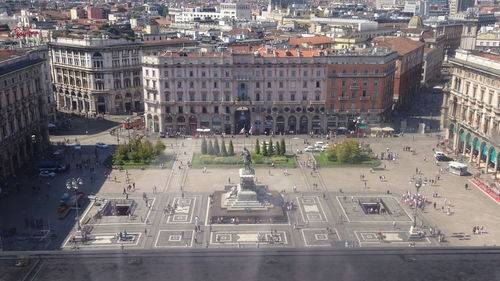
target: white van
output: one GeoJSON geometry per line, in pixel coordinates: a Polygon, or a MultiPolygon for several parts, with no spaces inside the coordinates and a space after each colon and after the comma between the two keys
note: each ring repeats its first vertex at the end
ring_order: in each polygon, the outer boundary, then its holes
{"type": "Polygon", "coordinates": [[[464,164],[459,162],[452,161],[448,163],[448,171],[453,174],[459,175],[460,176],[467,175],[467,165],[464,164]]]}

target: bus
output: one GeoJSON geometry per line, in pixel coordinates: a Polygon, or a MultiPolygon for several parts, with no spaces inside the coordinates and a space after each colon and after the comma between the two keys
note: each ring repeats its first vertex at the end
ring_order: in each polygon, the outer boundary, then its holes
{"type": "Polygon", "coordinates": [[[123,129],[127,129],[138,128],[144,126],[144,117],[140,117],[132,120],[124,120],[122,123],[122,127],[123,129]]]}
{"type": "Polygon", "coordinates": [[[448,163],[448,171],[453,174],[461,176],[467,175],[468,174],[467,169],[467,165],[463,164],[463,163],[451,161],[451,162],[448,163]]]}

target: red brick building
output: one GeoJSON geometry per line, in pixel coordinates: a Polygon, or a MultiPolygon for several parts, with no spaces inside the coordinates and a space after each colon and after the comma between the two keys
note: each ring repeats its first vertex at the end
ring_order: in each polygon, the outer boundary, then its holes
{"type": "Polygon", "coordinates": [[[342,64],[329,64],[327,67],[328,75],[326,105],[329,114],[336,116],[343,122],[339,122],[338,126],[347,128],[351,127],[350,121],[359,116],[364,120],[368,122],[376,122],[384,121],[390,114],[392,107],[393,96],[394,76],[396,69],[396,64],[397,54],[393,52],[387,52],[382,56],[376,56],[372,54],[354,53],[349,55],[348,60],[342,64]],[[378,116],[380,120],[370,120],[371,116],[378,116]]]}
{"type": "Polygon", "coordinates": [[[374,39],[374,43],[379,46],[385,46],[393,49],[399,54],[396,63],[396,71],[394,81],[394,101],[398,109],[406,109],[414,100],[418,92],[419,94],[422,72],[424,49],[425,44],[419,41],[415,41],[408,38],[400,37],[378,37],[374,39]]]}

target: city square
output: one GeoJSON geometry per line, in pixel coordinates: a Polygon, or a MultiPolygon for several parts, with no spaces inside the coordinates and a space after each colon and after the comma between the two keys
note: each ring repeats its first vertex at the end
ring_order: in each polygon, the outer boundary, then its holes
{"type": "MultiPolygon", "coordinates": [[[[51,249],[74,250],[193,248],[284,248],[351,247],[393,247],[470,246],[497,245],[500,228],[495,222],[497,203],[468,181],[469,177],[461,177],[444,171],[445,163],[434,161],[432,148],[438,143],[436,134],[408,134],[392,138],[362,138],[356,140],[369,145],[375,154],[391,152],[398,156],[393,160],[382,160],[378,167],[329,167],[309,168],[314,160],[313,153],[296,153],[297,167],[284,169],[279,167],[255,168],[255,182],[265,186],[294,207],[285,209],[285,221],[263,221],[258,223],[235,220],[223,222],[212,221],[209,216],[212,206],[211,199],[214,193],[224,191],[227,184],[239,182],[238,170],[243,167],[226,168],[206,167],[202,170],[188,166],[194,153],[199,153],[202,139],[189,137],[177,139],[160,139],[175,157],[172,168],[127,169],[123,170],[96,166],[94,173],[74,169],[48,180],[48,187],[41,191],[32,191],[29,187],[13,193],[1,208],[14,208],[26,200],[33,200],[31,204],[22,208],[21,213],[27,220],[35,212],[44,223],[43,230],[49,230],[51,235],[40,236],[36,242],[18,241],[9,245],[15,249],[51,249]],[[83,183],[79,190],[92,197],[79,206],[79,225],[74,208],[66,218],[59,218],[56,211],[58,199],[65,190],[64,177],[82,177],[83,183]],[[414,212],[403,196],[416,193],[413,179],[416,175],[425,179],[418,193],[428,199],[426,205],[417,211],[417,221],[413,222],[414,212]],[[425,237],[415,237],[409,229],[414,225],[425,233],[425,237]],[[471,231],[474,226],[484,226],[483,234],[477,235],[471,231]],[[77,239],[79,227],[89,234],[84,239],[77,239]],[[411,145],[413,153],[403,150],[406,145],[411,145]],[[437,232],[444,234],[444,240],[437,236],[437,232]],[[127,189],[132,183],[135,188],[127,189]]],[[[76,135],[82,146],[81,160],[94,155],[93,145],[98,139],[111,145],[118,140],[105,131],[94,135],[76,135]]],[[[304,149],[304,142],[324,141],[331,143],[342,141],[342,136],[328,140],[299,135],[295,136],[283,136],[290,152],[304,149]]],[[[264,141],[268,136],[241,136],[229,137],[238,155],[246,146],[251,151],[256,138],[264,141]]],[[[35,232],[24,220],[6,220],[7,226],[17,228],[18,234],[35,232]]],[[[111,148],[101,151],[103,156],[111,154],[111,148]]],[[[65,135],[53,137],[55,141],[66,139],[65,135]]],[[[125,139],[128,132],[122,132],[125,139]]],[[[70,141],[68,148],[74,147],[70,141]]]]}

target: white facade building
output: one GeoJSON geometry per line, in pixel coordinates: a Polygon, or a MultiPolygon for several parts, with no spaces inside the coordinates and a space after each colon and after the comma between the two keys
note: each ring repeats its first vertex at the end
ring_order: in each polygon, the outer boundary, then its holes
{"type": "Polygon", "coordinates": [[[446,134],[454,151],[458,154],[464,154],[470,162],[476,163],[487,173],[492,172],[496,173],[499,169],[500,135],[500,56],[488,53],[473,51],[458,50],[455,57],[449,60],[453,67],[452,78],[449,95],[445,95],[443,115],[446,121],[446,134]]]}

